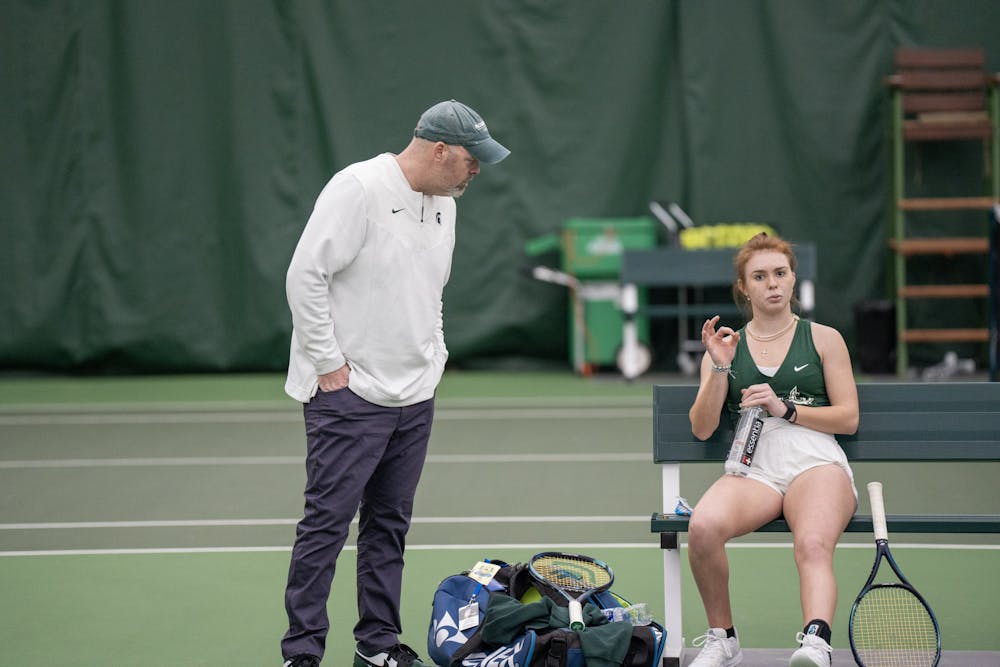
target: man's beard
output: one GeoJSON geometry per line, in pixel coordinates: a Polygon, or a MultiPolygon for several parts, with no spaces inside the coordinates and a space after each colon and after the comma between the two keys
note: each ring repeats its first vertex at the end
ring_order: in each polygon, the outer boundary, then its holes
{"type": "Polygon", "coordinates": [[[468,187],[469,181],[463,183],[452,187],[447,190],[447,196],[454,198],[458,198],[462,196],[468,187]]]}

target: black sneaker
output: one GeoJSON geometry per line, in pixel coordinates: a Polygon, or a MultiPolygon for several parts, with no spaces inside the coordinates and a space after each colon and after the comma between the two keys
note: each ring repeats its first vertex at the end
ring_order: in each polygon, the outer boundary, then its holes
{"type": "Polygon", "coordinates": [[[358,646],[354,658],[353,667],[429,667],[418,658],[417,653],[405,644],[398,644],[386,649],[377,649],[370,652],[358,646]]]}
{"type": "Polygon", "coordinates": [[[312,655],[304,654],[300,654],[287,659],[283,664],[282,667],[319,667],[320,663],[320,658],[312,655]]]}

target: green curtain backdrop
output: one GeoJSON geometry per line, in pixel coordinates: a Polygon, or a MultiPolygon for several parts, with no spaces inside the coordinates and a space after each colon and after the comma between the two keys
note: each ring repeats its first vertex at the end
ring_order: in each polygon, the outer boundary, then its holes
{"type": "Polygon", "coordinates": [[[566,291],[524,277],[524,242],[559,229],[566,218],[645,216],[650,199],[676,200],[699,222],[766,221],[794,240],[816,242],[819,248],[818,319],[841,328],[854,345],[852,306],[885,293],[885,238],[888,170],[886,76],[896,46],[984,46],[990,70],[1000,70],[1000,4],[991,0],[747,1],[450,0],[434,2],[343,2],[239,0],[5,0],[0,6],[0,286],[0,369],[150,372],[283,369],[291,326],[284,298],[284,271],[316,196],[331,174],[348,163],[405,147],[419,112],[441,99],[458,98],[483,112],[493,133],[514,152],[506,162],[485,169],[459,203],[459,233],[452,277],[445,296],[446,335],[454,364],[514,356],[566,360],[566,291]]]}

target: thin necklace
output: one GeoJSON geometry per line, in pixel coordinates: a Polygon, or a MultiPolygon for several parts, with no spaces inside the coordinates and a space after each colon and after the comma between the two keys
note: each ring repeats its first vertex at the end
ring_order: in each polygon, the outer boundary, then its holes
{"type": "MultiPolygon", "coordinates": [[[[793,315],[789,323],[776,333],[763,336],[754,335],[749,323],[745,327],[747,334],[753,339],[759,342],[764,343],[775,340],[785,334],[799,319],[798,315],[793,315]]],[[[765,356],[769,354],[766,348],[761,348],[761,354],[765,356]]]]}

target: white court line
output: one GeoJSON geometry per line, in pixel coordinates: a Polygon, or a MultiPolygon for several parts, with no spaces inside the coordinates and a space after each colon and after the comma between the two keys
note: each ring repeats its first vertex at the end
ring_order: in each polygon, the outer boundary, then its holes
{"type": "MultiPolygon", "coordinates": [[[[30,551],[0,551],[0,557],[31,556],[123,555],[190,554],[217,553],[291,552],[291,546],[253,546],[251,547],[222,547],[103,549],[46,550],[30,551]]],[[[502,549],[515,549],[560,550],[597,548],[620,549],[650,549],[659,547],[648,543],[586,543],[564,544],[451,544],[429,545],[407,545],[407,551],[465,550],[494,551],[502,549]]],[[[351,545],[345,545],[343,551],[356,551],[358,547],[351,545]]]]}
{"type": "Polygon", "coordinates": [[[190,412],[166,413],[66,414],[0,414],[0,426],[108,425],[176,424],[237,423],[291,423],[302,422],[302,414],[284,411],[278,412],[259,411],[257,412],[190,412]]]}
{"type": "MultiPolygon", "coordinates": [[[[100,425],[158,424],[255,423],[297,423],[303,421],[302,413],[295,411],[273,411],[260,410],[252,412],[247,411],[133,412],[119,413],[108,412],[98,413],[0,414],[0,426],[100,425]]],[[[485,421],[587,419],[649,419],[652,414],[652,407],[538,407],[511,408],[439,409],[435,410],[435,421],[485,421]]]]}
{"type": "MultiPolygon", "coordinates": [[[[293,456],[249,456],[245,457],[146,457],[112,458],[45,459],[0,461],[0,469],[63,468],[202,466],[253,465],[302,465],[305,457],[293,456]]],[[[577,453],[573,454],[545,453],[503,454],[483,454],[427,455],[426,462],[432,464],[544,463],[563,462],[651,462],[651,454],[634,452],[615,452],[611,453],[577,453]]]]}
{"type": "MultiPolygon", "coordinates": [[[[0,530],[123,529],[146,528],[169,528],[290,526],[299,523],[297,518],[279,518],[275,519],[223,519],[189,520],[107,521],[67,522],[0,523],[0,530]]],[[[493,524],[640,523],[647,523],[651,517],[644,515],[583,515],[565,516],[552,515],[548,516],[472,516],[414,517],[410,523],[417,525],[493,524]]],[[[967,544],[893,543],[892,548],[1000,550],[1000,545],[967,544]]],[[[793,544],[784,542],[766,543],[740,542],[727,545],[733,548],[791,548],[793,544]]],[[[872,548],[871,542],[847,542],[838,544],[838,548],[872,548]]],[[[410,548],[438,548],[439,544],[423,547],[418,545],[410,548]]],[[[357,525],[358,517],[351,522],[357,525]]],[[[682,546],[686,547],[687,543],[682,541],[682,546]]]]}
{"type": "MultiPolygon", "coordinates": [[[[278,519],[229,519],[183,520],[112,521],[12,523],[0,523],[0,530],[27,530],[125,528],[262,526],[285,525],[296,525],[299,519],[289,518],[278,519]]],[[[413,517],[411,524],[452,524],[515,523],[519,524],[542,523],[642,523],[650,521],[650,516],[604,515],[600,516],[494,516],[472,517],[413,517]]],[[[359,522],[356,517],[352,523],[359,522]]]]}
{"type": "Polygon", "coordinates": [[[94,529],[160,528],[175,527],[195,528],[200,527],[220,527],[293,525],[297,524],[298,519],[248,519],[244,520],[235,519],[231,520],[161,520],[139,521],[105,521],[71,522],[4,523],[0,525],[0,530],[48,530],[71,529],[75,530],[94,529]]]}
{"type": "MultiPolygon", "coordinates": [[[[281,552],[291,552],[291,546],[249,546],[245,547],[210,547],[110,549],[83,549],[16,551],[0,551],[0,557],[78,556],[87,555],[147,555],[281,552]]],[[[407,545],[407,551],[426,551],[469,550],[483,552],[495,552],[511,549],[556,550],[613,549],[638,549],[659,550],[658,545],[649,543],[565,543],[559,544],[513,543],[509,544],[445,544],[407,545]]],[[[964,545],[960,544],[934,545],[901,543],[893,545],[892,549],[981,550],[1000,550],[1000,545],[964,545]]],[[[792,543],[741,543],[728,545],[729,548],[746,549],[792,549],[792,543]]],[[[862,549],[872,549],[872,544],[840,544],[837,548],[862,549]]],[[[356,551],[356,546],[344,546],[345,551],[356,551]]],[[[681,543],[685,549],[688,543],[681,543]]]]}
{"type": "MultiPolygon", "coordinates": [[[[25,403],[0,405],[0,414],[37,414],[41,415],[95,413],[107,414],[148,412],[153,413],[194,412],[287,412],[301,417],[301,406],[290,399],[276,400],[220,401],[215,400],[195,401],[75,402],[57,403],[25,403]]],[[[436,407],[440,410],[486,409],[511,408],[566,407],[570,408],[651,406],[651,396],[518,396],[514,397],[460,397],[436,399],[436,407]]]]}
{"type": "Polygon", "coordinates": [[[293,456],[261,456],[259,457],[152,457],[106,458],[55,459],[0,461],[0,469],[54,468],[140,467],[199,466],[234,465],[302,465],[305,457],[293,456]]]}

